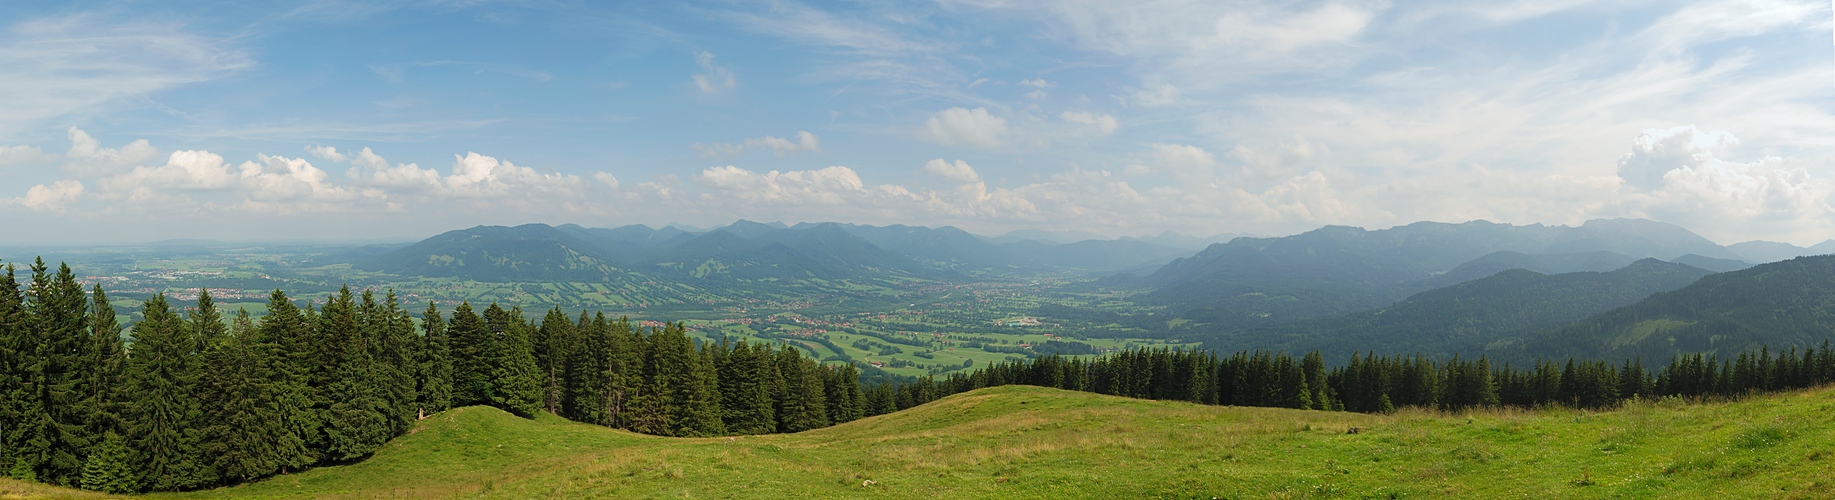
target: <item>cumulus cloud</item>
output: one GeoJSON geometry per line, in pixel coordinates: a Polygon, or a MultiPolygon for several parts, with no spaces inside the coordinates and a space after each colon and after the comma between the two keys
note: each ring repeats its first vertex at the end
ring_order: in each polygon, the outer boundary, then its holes
{"type": "Polygon", "coordinates": [[[240,173],[232,170],[221,156],[207,151],[184,150],[171,153],[164,165],[156,166],[138,166],[126,173],[103,178],[99,182],[106,192],[129,192],[137,190],[217,190],[235,187],[241,177],[240,173]]]}
{"type": "Polygon", "coordinates": [[[568,195],[577,194],[584,185],[578,176],[558,173],[541,173],[532,168],[517,166],[510,162],[472,152],[462,156],[456,155],[451,174],[443,180],[445,193],[459,196],[478,197],[531,196],[564,194],[568,195]]]}
{"type": "Polygon", "coordinates": [[[119,148],[102,148],[100,141],[77,127],[71,127],[66,132],[71,145],[66,155],[68,162],[63,169],[68,173],[81,176],[95,176],[115,174],[127,169],[154,160],[163,153],[144,139],[135,140],[119,148]]]}
{"type": "Polygon", "coordinates": [[[1098,133],[1105,136],[1113,133],[1119,126],[1118,121],[1113,116],[1088,112],[1064,112],[1059,115],[1060,119],[1066,122],[1081,125],[1098,133]]]}
{"type": "Polygon", "coordinates": [[[951,163],[940,158],[931,160],[924,165],[923,170],[925,172],[955,183],[964,184],[981,182],[981,177],[971,166],[960,160],[951,163]]]}
{"type": "Polygon", "coordinates": [[[81,182],[70,180],[61,180],[48,185],[36,185],[28,189],[27,193],[23,197],[10,200],[34,211],[62,211],[67,203],[76,201],[83,193],[85,188],[81,182]]]}
{"type": "Polygon", "coordinates": [[[348,157],[338,151],[335,147],[318,145],[310,145],[305,147],[305,151],[315,157],[325,160],[337,163],[342,163],[348,161],[348,157]]]}
{"type": "Polygon", "coordinates": [[[839,205],[852,198],[858,198],[869,192],[865,184],[853,169],[843,166],[832,166],[816,170],[779,172],[775,170],[759,173],[729,165],[706,169],[693,178],[697,183],[721,192],[719,196],[775,204],[810,204],[839,205]]]}
{"type": "Polygon", "coordinates": [[[946,146],[967,146],[985,149],[999,147],[1003,136],[1007,135],[1007,121],[1003,118],[991,115],[985,108],[979,107],[971,110],[959,107],[954,107],[937,112],[928,119],[919,135],[924,139],[946,146]]]}
{"type": "Polygon", "coordinates": [[[775,156],[783,157],[805,152],[821,152],[819,139],[812,133],[799,130],[795,136],[796,141],[767,135],[759,138],[747,138],[743,142],[735,144],[720,143],[706,144],[697,143],[691,146],[704,158],[723,156],[736,156],[747,150],[770,150],[775,156]]]}
{"type": "Polygon", "coordinates": [[[594,179],[610,188],[617,189],[620,185],[619,180],[612,174],[605,172],[595,172],[593,175],[594,179]]]}
{"type": "Polygon", "coordinates": [[[736,78],[728,69],[714,64],[714,54],[704,51],[694,53],[695,62],[705,73],[695,74],[692,78],[698,89],[707,94],[715,94],[736,88],[736,78]]]}
{"type": "Polygon", "coordinates": [[[302,202],[325,203],[349,201],[357,197],[357,193],[351,189],[331,183],[326,172],[314,166],[304,159],[264,155],[258,155],[259,162],[246,162],[240,166],[240,183],[250,203],[280,209],[295,209],[286,202],[298,203],[302,202]]]}
{"type": "Polygon", "coordinates": [[[1796,160],[1767,154],[1749,161],[1734,161],[1721,158],[1740,142],[1728,131],[1703,131],[1692,125],[1643,131],[1633,143],[1632,150],[1619,161],[1619,176],[1630,191],[1624,201],[1627,210],[1635,214],[1653,216],[1724,234],[1753,234],[1787,229],[1793,232],[1808,229],[1824,231],[1832,229],[1831,216],[1835,216],[1835,184],[1826,178],[1816,178],[1796,160]]]}

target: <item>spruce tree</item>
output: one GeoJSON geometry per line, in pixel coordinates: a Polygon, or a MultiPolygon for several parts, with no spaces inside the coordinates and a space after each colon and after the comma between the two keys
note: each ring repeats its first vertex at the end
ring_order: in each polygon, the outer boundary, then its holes
{"type": "Polygon", "coordinates": [[[123,402],[124,366],[126,359],[126,347],[121,337],[122,330],[117,321],[115,311],[99,283],[93,289],[88,323],[90,348],[87,353],[90,378],[85,384],[81,411],[86,415],[87,431],[92,438],[112,432],[118,435],[127,432],[121,416],[123,402]]]}
{"type": "Polygon", "coordinates": [[[495,348],[492,378],[495,383],[490,404],[525,418],[533,418],[537,412],[543,411],[543,376],[536,362],[530,337],[530,328],[522,318],[519,309],[505,313],[494,304],[487,311],[487,322],[494,331],[501,329],[501,339],[493,344],[495,348]]]}
{"type": "Polygon", "coordinates": [[[443,411],[451,407],[453,391],[453,361],[451,356],[450,341],[446,324],[434,303],[430,302],[422,318],[423,338],[422,356],[419,379],[419,393],[421,406],[427,414],[443,411]]]}
{"type": "Polygon", "coordinates": [[[203,486],[211,480],[207,466],[201,462],[201,442],[200,421],[203,415],[195,395],[197,364],[193,350],[195,344],[184,321],[172,311],[163,295],[156,295],[143,306],[143,320],[134,326],[127,375],[128,385],[132,398],[127,412],[131,427],[129,446],[136,461],[135,470],[139,472],[141,489],[160,491],[182,490],[203,486]]]}
{"type": "Polygon", "coordinates": [[[281,473],[300,470],[316,462],[321,454],[309,445],[320,432],[321,422],[313,406],[317,391],[311,384],[311,367],[316,351],[312,344],[312,329],[304,315],[281,290],[272,292],[267,308],[269,314],[261,320],[257,328],[258,344],[270,345],[273,353],[262,360],[261,373],[272,383],[273,403],[266,416],[278,430],[274,440],[275,454],[281,473]]]}
{"type": "MultiPolygon", "coordinates": [[[[406,432],[417,418],[417,398],[415,375],[417,361],[416,346],[419,342],[413,319],[400,305],[392,289],[386,295],[374,319],[371,341],[375,382],[386,409],[387,435],[392,437],[406,432]]],[[[370,294],[366,291],[366,299],[370,294]]]]}
{"type": "Polygon", "coordinates": [[[88,445],[86,422],[87,415],[80,404],[85,393],[83,385],[90,380],[88,352],[92,345],[89,341],[87,296],[67,265],[60,265],[55,275],[50,274],[42,259],[34,262],[32,282],[27,292],[27,349],[23,351],[24,410],[17,428],[19,448],[12,471],[15,476],[61,485],[76,485],[80,479],[83,451],[88,445]]]}
{"type": "MultiPolygon", "coordinates": [[[[318,442],[329,460],[344,461],[366,456],[390,437],[387,418],[388,409],[375,381],[373,362],[358,317],[358,306],[349,288],[345,287],[328,301],[319,317],[319,335],[326,373],[323,385],[323,396],[317,406],[324,424],[318,442]]],[[[365,309],[373,309],[373,301],[366,301],[365,309]]]]}
{"type": "Polygon", "coordinates": [[[21,422],[28,409],[25,404],[30,392],[25,378],[24,365],[32,351],[23,294],[16,279],[16,267],[9,263],[0,277],[0,474],[15,477],[14,468],[22,451],[21,422]]]}
{"type": "Polygon", "coordinates": [[[90,448],[81,475],[80,488],[114,494],[129,494],[138,492],[140,487],[129,450],[120,435],[110,429],[101,435],[94,446],[90,448]]]}
{"type": "Polygon", "coordinates": [[[469,302],[463,302],[453,311],[448,329],[452,362],[452,407],[487,404],[491,401],[492,382],[489,355],[495,341],[482,320],[473,310],[469,302]]]}
{"type": "Polygon", "coordinates": [[[533,341],[534,353],[537,365],[543,377],[543,408],[551,414],[560,414],[562,403],[570,350],[574,348],[576,332],[573,325],[559,307],[555,305],[545,316],[535,334],[533,341]]]}
{"type": "Polygon", "coordinates": [[[769,366],[769,349],[762,345],[755,346],[742,339],[733,346],[718,368],[718,381],[723,399],[724,424],[728,432],[739,434],[764,434],[774,432],[777,426],[773,402],[768,385],[773,373],[766,371],[769,366]]]}
{"type": "Polygon", "coordinates": [[[273,418],[276,380],[271,379],[267,369],[277,350],[273,344],[262,343],[246,310],[238,310],[228,336],[218,341],[216,347],[206,354],[203,390],[209,396],[202,399],[211,403],[206,409],[203,448],[206,457],[222,477],[231,481],[245,481],[266,476],[279,470],[282,464],[279,441],[286,434],[278,419],[273,418]]]}

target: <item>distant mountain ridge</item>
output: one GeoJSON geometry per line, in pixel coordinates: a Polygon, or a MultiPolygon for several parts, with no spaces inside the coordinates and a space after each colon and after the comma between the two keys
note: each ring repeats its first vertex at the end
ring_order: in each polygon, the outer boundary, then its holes
{"type": "Polygon", "coordinates": [[[347,257],[358,269],[419,276],[464,278],[482,281],[565,281],[594,282],[646,276],[699,280],[730,278],[746,280],[799,279],[874,279],[897,276],[943,278],[965,269],[1061,269],[1103,271],[1162,264],[1191,251],[1137,240],[1088,240],[1064,245],[1028,240],[1001,245],[953,227],[883,226],[831,223],[802,223],[792,226],[743,220],[701,234],[674,227],[654,229],[639,224],[614,228],[588,228],[576,225],[481,226],[447,232],[401,248],[350,253],[347,257]]]}
{"type": "MultiPolygon", "coordinates": [[[[1600,270],[1625,259],[1655,258],[1669,261],[1690,255],[1737,262],[1737,254],[1679,226],[1639,219],[1591,220],[1579,226],[1514,225],[1475,221],[1457,224],[1424,222],[1378,230],[1333,225],[1282,238],[1240,238],[1211,246],[1193,256],[1175,260],[1137,282],[1150,290],[1142,300],[1167,306],[1193,320],[1218,324],[1225,328],[1272,324],[1299,319],[1384,307],[1410,294],[1484,275],[1484,270],[1458,270],[1460,266],[1503,251],[1526,255],[1579,255],[1569,268],[1558,262],[1543,263],[1559,271],[1600,270]],[[1457,271],[1464,276],[1441,277],[1457,271]]],[[[1533,266],[1538,259],[1571,259],[1550,257],[1516,257],[1518,261],[1501,267],[1533,266]]],[[[1491,258],[1509,260],[1509,253],[1491,258]]]]}

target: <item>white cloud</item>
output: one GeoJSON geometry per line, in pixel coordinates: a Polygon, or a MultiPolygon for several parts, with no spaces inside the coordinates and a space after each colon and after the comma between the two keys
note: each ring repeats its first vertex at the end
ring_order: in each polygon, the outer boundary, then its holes
{"type": "Polygon", "coordinates": [[[28,146],[18,145],[16,146],[0,146],[0,166],[40,163],[55,161],[59,156],[45,153],[38,146],[28,146]]]}
{"type": "Polygon", "coordinates": [[[36,185],[28,189],[24,197],[10,200],[34,211],[62,211],[66,204],[76,201],[84,193],[84,187],[82,183],[74,180],[61,180],[48,185],[36,185]]]}
{"type": "Polygon", "coordinates": [[[338,151],[335,147],[318,145],[309,145],[305,147],[305,151],[315,157],[337,163],[342,163],[348,161],[348,157],[338,151]]]}
{"type": "Polygon", "coordinates": [[[738,155],[747,150],[770,150],[776,156],[783,157],[805,152],[821,152],[820,140],[813,134],[806,131],[799,131],[795,136],[796,142],[768,135],[758,138],[748,138],[738,144],[715,143],[711,144],[695,144],[691,146],[698,151],[703,158],[738,155]]]}
{"type": "Polygon", "coordinates": [[[924,165],[923,171],[955,183],[961,184],[978,183],[982,180],[979,174],[968,164],[960,160],[950,163],[940,158],[931,160],[924,165]]]}
{"type": "Polygon", "coordinates": [[[1703,131],[1691,125],[1671,128],[1645,130],[1634,142],[1632,150],[1619,161],[1619,175],[1630,192],[1622,198],[1623,209],[1632,214],[1656,217],[1715,234],[1732,235],[1748,239],[1777,232],[1823,234],[1835,228],[1835,184],[1827,178],[1815,178],[1799,162],[1779,156],[1762,156],[1746,163],[1721,158],[1740,141],[1727,131],[1703,131]]]}
{"type": "Polygon", "coordinates": [[[102,148],[99,141],[77,127],[70,127],[67,132],[71,145],[66,155],[68,162],[63,168],[67,173],[85,177],[115,174],[158,158],[163,153],[144,139],[135,140],[120,148],[102,148]]]}
{"type": "Polygon", "coordinates": [[[970,146],[984,149],[998,147],[1003,136],[1007,134],[1007,121],[1003,118],[993,116],[984,108],[969,109],[954,107],[937,112],[925,122],[925,126],[920,132],[920,137],[946,146],[970,146]]]}
{"type": "Polygon", "coordinates": [[[105,192],[126,193],[138,190],[220,190],[235,187],[242,175],[229,167],[221,156],[207,151],[182,150],[171,153],[165,164],[157,167],[139,166],[126,173],[103,178],[98,182],[105,192]]]}
{"type": "Polygon", "coordinates": [[[593,173],[593,178],[603,184],[610,188],[617,189],[620,185],[619,180],[612,174],[602,171],[593,173]]]}
{"type": "Polygon", "coordinates": [[[705,72],[693,75],[693,80],[697,87],[704,93],[713,94],[730,90],[736,87],[736,78],[728,69],[714,64],[713,60],[715,56],[709,52],[701,51],[694,54],[697,65],[705,72]]]}
{"type": "Polygon", "coordinates": [[[240,166],[240,184],[251,206],[280,211],[301,210],[300,204],[346,202],[358,197],[357,191],[332,184],[327,173],[303,159],[264,155],[258,155],[259,162],[246,162],[240,166]]]}
{"type": "Polygon", "coordinates": [[[1119,128],[1118,122],[1113,116],[1088,112],[1064,112],[1059,115],[1060,119],[1066,122],[1082,125],[1095,130],[1100,135],[1109,135],[1119,128]]]}
{"type": "Polygon", "coordinates": [[[517,166],[510,162],[472,152],[462,156],[456,156],[451,173],[443,181],[446,194],[470,197],[497,197],[512,196],[534,198],[544,195],[563,195],[570,196],[578,194],[584,186],[579,176],[557,173],[541,173],[532,168],[517,166]]]}

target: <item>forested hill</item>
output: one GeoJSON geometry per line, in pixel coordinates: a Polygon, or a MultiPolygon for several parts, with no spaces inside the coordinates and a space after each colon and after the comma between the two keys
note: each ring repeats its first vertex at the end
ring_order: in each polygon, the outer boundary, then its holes
{"type": "MultiPolygon", "coordinates": [[[[1381,350],[1386,352],[1478,355],[1499,344],[1544,328],[1569,322],[1631,304],[1659,292],[1680,289],[1710,274],[1705,269],[1647,258],[1609,272],[1579,272],[1548,275],[1521,269],[1504,271],[1485,278],[1413,295],[1386,308],[1230,333],[1207,341],[1205,346],[1222,351],[1264,347],[1286,352],[1319,351],[1334,362],[1341,362],[1355,351],[1381,350]]],[[[1562,356],[1593,355],[1584,350],[1557,353],[1562,356]]]]}
{"type": "MultiPolygon", "coordinates": [[[[1240,238],[1210,247],[1192,257],[1175,260],[1143,280],[1151,290],[1146,301],[1167,306],[1193,320],[1229,328],[1278,323],[1293,320],[1384,307],[1407,295],[1452,283],[1432,280],[1464,264],[1501,251],[1536,255],[1608,252],[1634,259],[1652,257],[1669,261],[1690,254],[1719,259],[1738,259],[1732,252],[1679,226],[1637,219],[1594,220],[1577,227],[1532,225],[1520,226],[1479,221],[1456,224],[1424,222],[1375,231],[1337,225],[1283,238],[1240,238]]],[[[1468,273],[1473,279],[1487,274],[1468,273]]]]}
{"type": "Polygon", "coordinates": [[[1521,346],[1498,354],[1508,356],[1564,356],[1570,353],[1586,353],[1607,358],[1640,357],[1647,360],[1668,358],[1671,354],[1686,352],[1718,353],[1723,357],[1762,346],[1778,349],[1816,345],[1835,334],[1835,254],[1797,258],[1709,276],[1673,292],[1655,294],[1643,301],[1589,318],[1574,325],[1531,339],[1521,346]]]}

